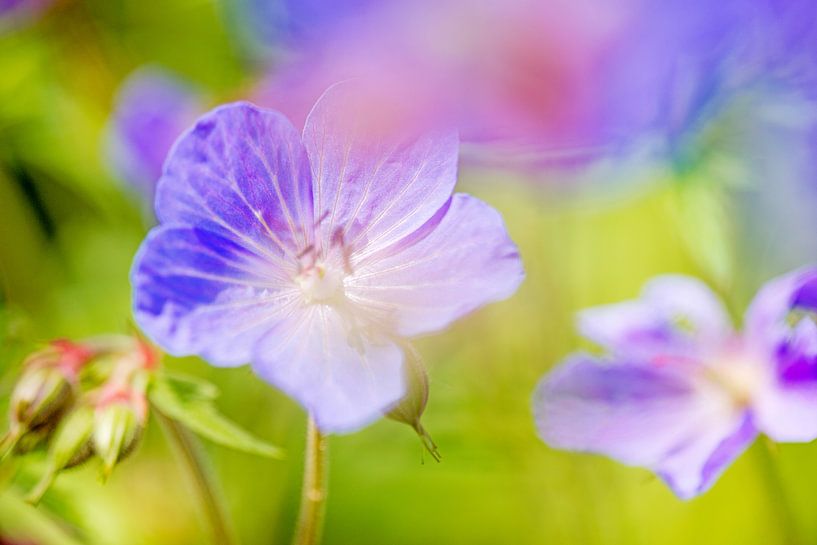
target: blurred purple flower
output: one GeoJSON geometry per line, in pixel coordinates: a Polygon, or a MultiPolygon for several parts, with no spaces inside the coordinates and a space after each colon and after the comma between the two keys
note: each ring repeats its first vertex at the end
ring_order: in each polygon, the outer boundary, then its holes
{"type": "Polygon", "coordinates": [[[136,70],[122,85],[115,101],[115,108],[110,124],[106,142],[111,163],[117,174],[152,203],[155,186],[161,176],[163,163],[174,142],[202,111],[199,97],[192,87],[164,70],[152,67],[136,70]]]}
{"type": "Polygon", "coordinates": [[[357,17],[349,18],[319,39],[303,44],[292,62],[281,64],[257,90],[258,102],[287,111],[297,123],[304,118],[312,99],[331,81],[352,77],[364,78],[374,102],[389,102],[410,105],[412,118],[457,124],[465,142],[494,142],[524,145],[553,139],[556,134],[584,132],[589,115],[585,104],[600,93],[593,86],[594,74],[617,39],[636,1],[630,0],[607,6],[589,0],[540,2],[536,0],[421,0],[387,2],[371,7],[357,17]]]}
{"type": "Polygon", "coordinates": [[[608,351],[605,356],[576,353],[543,378],[533,398],[538,429],[544,441],[555,448],[600,453],[627,464],[646,467],[657,473],[681,498],[690,498],[707,490],[727,467],[761,432],[780,442],[807,442],[817,438],[817,327],[814,314],[817,310],[817,268],[801,269],[770,281],[758,294],[746,313],[743,334],[735,333],[721,303],[711,291],[697,280],[680,276],[664,276],[649,282],[638,300],[591,309],[579,314],[579,330],[608,351]]]}
{"type": "MultiPolygon", "coordinates": [[[[469,148],[468,158],[511,166],[586,165],[600,159],[635,154],[672,165],[687,166],[710,148],[701,136],[715,122],[730,114],[734,97],[747,94],[760,103],[761,116],[805,90],[812,89],[817,26],[808,1],[756,0],[660,0],[623,0],[616,2],[549,0],[419,0],[386,2],[304,44],[291,62],[282,65],[259,87],[257,101],[288,112],[296,120],[302,119],[315,96],[330,82],[353,76],[368,77],[372,94],[412,105],[414,116],[455,122],[469,148]]],[[[766,117],[758,122],[767,135],[772,130],[766,117]]],[[[733,128],[738,139],[743,125],[733,128]]]]}
{"type": "MultiPolygon", "coordinates": [[[[709,5],[706,20],[691,27],[695,34],[682,35],[680,43],[697,44],[676,59],[668,73],[659,79],[657,87],[660,108],[652,114],[651,122],[629,133],[621,148],[626,151],[649,142],[655,159],[682,173],[701,164],[717,164],[727,183],[764,182],[767,177],[802,177],[817,180],[815,162],[799,160],[805,149],[813,147],[817,118],[817,22],[813,15],[813,3],[797,0],[729,0],[709,5]]],[[[676,13],[690,10],[689,3],[672,1],[665,2],[675,8],[666,10],[658,3],[665,25],[675,28],[676,13]]],[[[643,62],[638,55],[631,55],[630,73],[651,68],[651,62],[643,62]]],[[[624,101],[628,102],[636,96],[625,87],[624,101]]],[[[653,29],[662,35],[659,25],[653,29]]],[[[636,44],[632,50],[642,50],[636,44]]]]}
{"type": "Polygon", "coordinates": [[[217,366],[236,366],[250,362],[261,377],[296,398],[315,418],[323,431],[342,432],[361,427],[389,410],[404,394],[402,338],[438,331],[478,306],[511,296],[524,276],[518,254],[497,212],[472,196],[452,193],[456,179],[458,140],[455,132],[439,130],[410,138],[397,137],[365,123],[365,98],[357,97],[350,83],[332,86],[314,106],[301,136],[284,116],[243,102],[220,107],[204,116],[179,140],[169,158],[157,190],[156,207],[160,224],[146,238],[132,268],[136,321],[161,346],[174,355],[198,354],[217,366]]]}

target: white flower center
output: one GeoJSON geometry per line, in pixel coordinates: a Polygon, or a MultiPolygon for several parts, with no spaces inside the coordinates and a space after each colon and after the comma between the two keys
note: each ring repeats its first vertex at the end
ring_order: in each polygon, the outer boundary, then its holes
{"type": "Polygon", "coordinates": [[[748,407],[754,402],[767,385],[769,380],[768,371],[761,362],[747,354],[729,354],[708,367],[707,378],[727,395],[732,404],[740,408],[748,407]]]}
{"type": "Polygon", "coordinates": [[[304,270],[295,278],[296,282],[300,288],[307,303],[312,303],[325,302],[343,295],[343,282],[344,276],[343,271],[332,268],[328,268],[322,264],[318,263],[304,270]]]}

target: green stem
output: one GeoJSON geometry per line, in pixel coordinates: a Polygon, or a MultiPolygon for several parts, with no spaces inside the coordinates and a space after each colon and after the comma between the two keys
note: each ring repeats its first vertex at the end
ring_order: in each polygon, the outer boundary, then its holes
{"type": "Polygon", "coordinates": [[[293,545],[317,545],[320,541],[324,522],[327,493],[327,444],[326,437],[322,435],[315,422],[314,418],[310,416],[308,422],[304,475],[300,512],[293,545]]]}
{"type": "Polygon", "coordinates": [[[216,491],[215,480],[211,473],[198,445],[188,430],[172,419],[155,410],[155,413],[164,426],[170,441],[174,446],[193,479],[205,515],[211,529],[213,542],[216,545],[233,545],[235,541],[229,527],[223,506],[216,491]]]}
{"type": "Polygon", "coordinates": [[[0,440],[0,462],[4,461],[7,456],[11,454],[18,442],[24,434],[22,426],[13,426],[0,440]]]}
{"type": "Polygon", "coordinates": [[[801,545],[802,541],[798,534],[796,518],[784,486],[779,470],[770,450],[770,445],[758,445],[759,448],[754,449],[757,454],[757,459],[762,475],[768,498],[780,526],[785,545],[801,545]]]}
{"type": "Polygon", "coordinates": [[[81,545],[81,541],[70,533],[66,527],[50,517],[43,511],[33,507],[25,502],[10,489],[0,493],[0,527],[10,535],[6,537],[18,536],[33,540],[37,543],[44,545],[81,545]]]}

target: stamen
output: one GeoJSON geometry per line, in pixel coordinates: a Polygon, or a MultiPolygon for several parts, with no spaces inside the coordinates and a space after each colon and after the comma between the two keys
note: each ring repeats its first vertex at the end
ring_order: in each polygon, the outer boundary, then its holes
{"type": "Polygon", "coordinates": [[[345,273],[350,275],[353,274],[353,269],[351,263],[351,248],[346,245],[344,239],[344,232],[341,227],[337,227],[334,232],[331,238],[330,247],[338,246],[340,248],[344,266],[345,273]]]}

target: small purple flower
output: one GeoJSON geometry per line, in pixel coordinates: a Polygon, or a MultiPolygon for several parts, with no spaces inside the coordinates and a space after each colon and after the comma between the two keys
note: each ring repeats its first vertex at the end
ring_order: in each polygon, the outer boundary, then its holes
{"type": "Polygon", "coordinates": [[[519,257],[498,213],[472,196],[452,193],[456,179],[458,139],[454,132],[434,130],[412,139],[396,138],[362,125],[361,105],[348,84],[338,84],[328,89],[307,118],[302,136],[283,115],[245,103],[228,104],[205,115],[178,141],[170,155],[157,190],[156,210],[160,225],[151,231],[138,253],[132,271],[135,319],[157,343],[174,355],[200,355],[216,366],[236,366],[251,362],[256,373],[303,404],[324,431],[341,432],[360,428],[389,410],[405,393],[401,339],[437,331],[479,306],[511,296],[524,276],[519,257]]]}
{"type": "Polygon", "coordinates": [[[580,352],[569,357],[541,381],[533,398],[538,430],[544,441],[555,448],[601,453],[629,465],[646,467],[658,474],[680,498],[690,498],[707,490],[731,462],[762,433],[780,442],[807,442],[817,438],[817,326],[813,315],[817,310],[817,269],[808,267],[770,281],[758,294],[746,314],[743,334],[734,331],[720,301],[705,285],[694,279],[681,276],[663,276],[649,282],[637,300],[582,311],[578,321],[581,333],[607,350],[603,357],[580,352]]]}
{"type": "Polygon", "coordinates": [[[158,68],[148,67],[138,70],[129,76],[122,86],[117,97],[107,139],[109,156],[116,173],[147,199],[152,202],[155,185],[161,176],[163,163],[173,143],[197,116],[202,109],[197,95],[189,85],[172,75],[158,68]]]}

